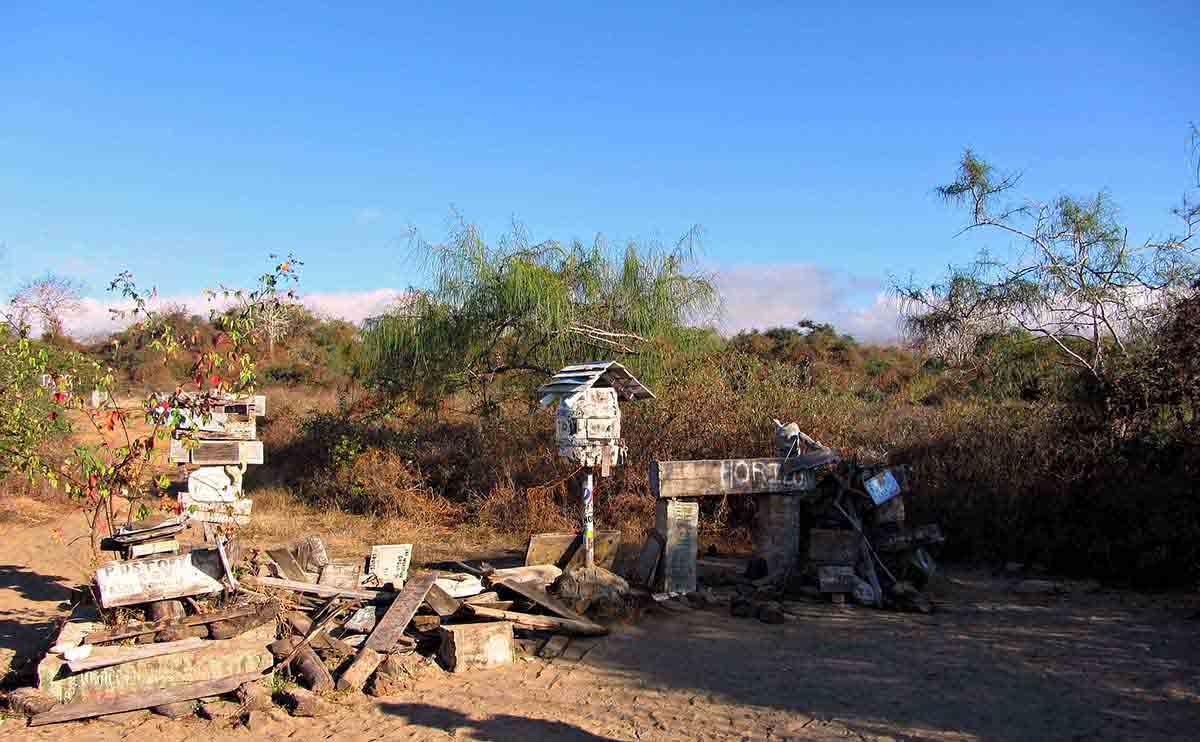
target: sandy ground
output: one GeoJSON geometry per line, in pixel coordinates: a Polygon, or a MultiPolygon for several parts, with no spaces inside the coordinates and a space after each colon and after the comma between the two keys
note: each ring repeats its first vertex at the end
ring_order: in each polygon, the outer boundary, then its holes
{"type": "MultiPolygon", "coordinates": [[[[1109,591],[1042,597],[1015,596],[1005,581],[977,572],[953,569],[937,588],[940,610],[929,617],[798,602],[799,621],[775,627],[712,610],[654,614],[601,640],[573,642],[566,656],[552,662],[532,658],[505,669],[423,678],[414,691],[386,699],[340,697],[338,714],[324,719],[293,719],[280,712],[253,733],[233,721],[171,721],[142,711],[80,723],[29,729],[23,719],[0,720],[0,741],[69,739],[82,742],[128,738],[153,740],[285,738],[296,740],[464,739],[477,740],[919,739],[942,740],[1192,740],[1200,738],[1200,622],[1188,618],[1197,608],[1187,596],[1151,596],[1109,591]]],[[[36,659],[86,565],[86,543],[70,543],[83,526],[34,503],[0,520],[0,659],[17,665],[36,659]]]]}

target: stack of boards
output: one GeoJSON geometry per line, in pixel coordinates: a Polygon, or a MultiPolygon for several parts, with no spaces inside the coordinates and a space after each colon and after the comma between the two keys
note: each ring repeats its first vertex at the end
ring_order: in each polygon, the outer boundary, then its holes
{"type": "Polygon", "coordinates": [[[185,415],[171,442],[169,457],[174,464],[197,466],[188,476],[187,488],[178,494],[180,505],[192,520],[207,523],[245,525],[249,523],[253,502],[243,497],[242,480],[247,465],[264,463],[263,444],[256,439],[257,418],[265,415],[266,406],[265,395],[229,396],[216,401],[206,416],[185,415]]]}

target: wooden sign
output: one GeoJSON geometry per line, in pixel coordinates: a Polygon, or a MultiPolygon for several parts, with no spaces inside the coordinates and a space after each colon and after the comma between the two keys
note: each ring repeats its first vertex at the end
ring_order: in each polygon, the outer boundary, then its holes
{"type": "Polygon", "coordinates": [[[786,458],[760,458],[755,459],[700,460],[690,461],[652,461],[649,472],[651,491],[657,498],[674,498],[739,494],[774,494],[812,491],[816,485],[815,475],[811,469],[802,469],[788,473],[784,473],[786,458]]]}
{"type": "Polygon", "coordinates": [[[194,440],[189,447],[182,439],[174,438],[170,442],[169,459],[172,463],[183,464],[210,465],[264,464],[263,443],[258,441],[194,440]]]}
{"type": "Polygon", "coordinates": [[[197,437],[208,439],[252,440],[256,439],[256,416],[245,414],[236,414],[223,411],[215,411],[206,416],[184,411],[177,429],[196,433],[197,437]]]}
{"type": "MultiPolygon", "coordinates": [[[[525,565],[555,565],[564,570],[570,568],[583,566],[585,558],[582,535],[575,533],[545,533],[531,535],[527,548],[525,565]]],[[[622,541],[620,531],[596,531],[594,539],[594,563],[611,571],[622,541]]]]}
{"type": "Polygon", "coordinates": [[[253,501],[249,499],[241,499],[230,502],[205,502],[193,500],[188,492],[180,492],[179,497],[180,505],[189,518],[197,522],[219,524],[227,524],[246,525],[250,524],[253,501]]]}
{"type": "Polygon", "coordinates": [[[96,580],[101,606],[107,608],[219,592],[224,589],[221,581],[224,571],[217,549],[197,549],[177,556],[153,557],[105,564],[96,570],[96,580]]]}
{"type": "Polygon", "coordinates": [[[359,589],[363,566],[361,559],[341,560],[331,561],[322,567],[317,584],[323,586],[339,588],[347,590],[354,590],[359,589]]]}
{"type": "Polygon", "coordinates": [[[660,591],[670,593],[687,593],[696,591],[697,575],[698,527],[699,503],[693,500],[659,500],[656,509],[656,528],[663,537],[662,567],[660,571],[660,591]]]}
{"type": "Polygon", "coordinates": [[[406,582],[412,554],[412,544],[395,544],[391,545],[372,545],[368,562],[368,574],[372,576],[381,584],[391,583],[400,587],[406,582]]]}

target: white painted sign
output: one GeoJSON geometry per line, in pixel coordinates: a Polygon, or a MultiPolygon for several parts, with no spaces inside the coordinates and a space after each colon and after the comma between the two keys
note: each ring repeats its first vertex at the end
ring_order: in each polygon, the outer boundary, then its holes
{"type": "Polygon", "coordinates": [[[392,583],[397,586],[401,586],[406,582],[411,561],[412,549],[412,544],[397,544],[393,545],[372,545],[370,553],[368,567],[368,574],[376,579],[379,584],[392,583]]]}
{"type": "Polygon", "coordinates": [[[224,572],[217,549],[197,549],[181,555],[165,557],[153,557],[108,563],[96,570],[96,581],[102,607],[108,608],[187,596],[219,592],[224,589],[221,582],[224,572]]]}

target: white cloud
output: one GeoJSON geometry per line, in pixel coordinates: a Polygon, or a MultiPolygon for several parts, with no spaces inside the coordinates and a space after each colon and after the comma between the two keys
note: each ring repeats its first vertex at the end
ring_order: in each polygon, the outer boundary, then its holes
{"type": "Polygon", "coordinates": [[[721,329],[730,333],[746,329],[765,329],[776,326],[793,326],[802,319],[831,323],[840,331],[850,334],[863,341],[884,343],[895,341],[898,336],[896,301],[883,287],[880,281],[807,263],[774,263],[770,264],[740,264],[717,272],[717,280],[726,306],[721,329]]]}
{"type": "MultiPolygon", "coordinates": [[[[303,294],[298,300],[311,311],[322,316],[342,319],[359,324],[366,318],[377,315],[398,302],[407,292],[391,288],[378,288],[373,290],[303,294]]],[[[81,300],[77,308],[64,318],[64,326],[69,335],[82,339],[106,335],[129,325],[133,318],[114,316],[113,311],[129,310],[133,305],[126,301],[103,300],[88,297],[81,300]]],[[[169,296],[157,296],[147,304],[153,311],[179,305],[192,313],[207,317],[210,310],[225,303],[211,301],[202,294],[182,294],[169,296]]],[[[35,327],[35,332],[40,332],[41,328],[35,327]]],[[[0,304],[0,310],[7,308],[0,304]]]]}
{"type": "MultiPolygon", "coordinates": [[[[717,271],[717,282],[724,299],[724,313],[720,328],[729,334],[745,329],[764,329],[775,326],[793,326],[802,319],[831,323],[839,330],[867,342],[893,342],[898,336],[896,299],[883,289],[881,281],[806,263],[737,264],[717,271]]],[[[388,287],[374,289],[301,294],[299,301],[314,313],[359,324],[370,317],[379,315],[402,300],[407,291],[388,287]]],[[[129,323],[113,319],[109,310],[127,308],[127,303],[86,298],[65,321],[67,331],[77,338],[87,338],[112,332],[129,323]]],[[[159,309],[172,305],[181,305],[194,313],[206,316],[212,304],[200,293],[157,297],[151,306],[159,309]]]]}

